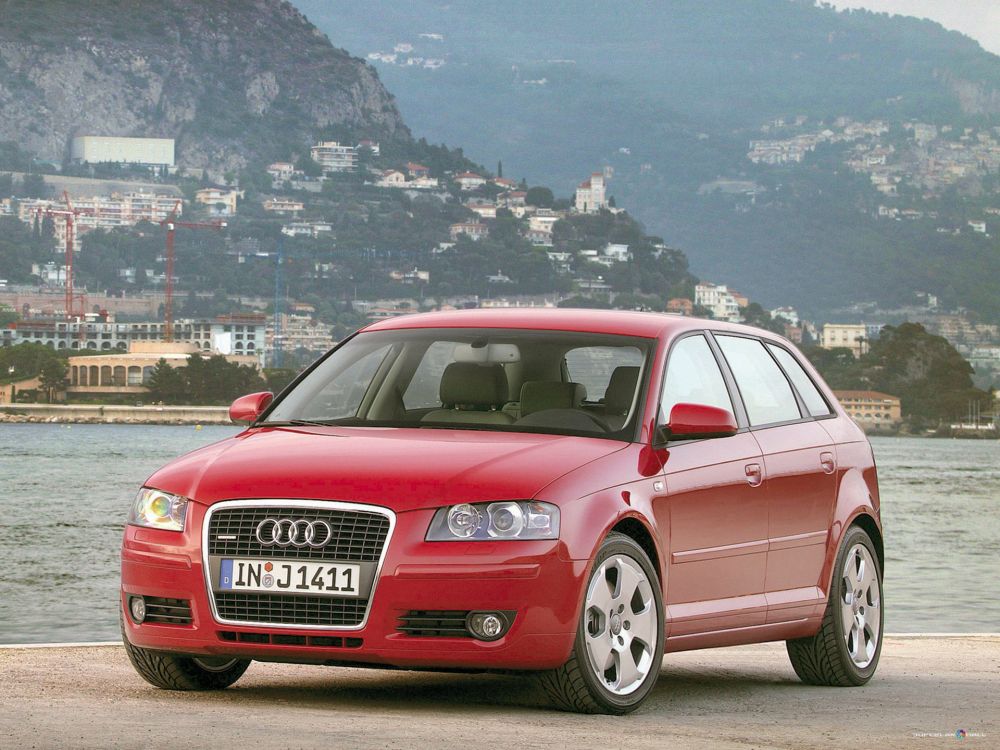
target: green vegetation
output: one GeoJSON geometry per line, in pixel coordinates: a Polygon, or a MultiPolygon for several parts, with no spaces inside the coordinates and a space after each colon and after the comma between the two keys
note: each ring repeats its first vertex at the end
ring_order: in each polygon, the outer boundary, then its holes
{"type": "Polygon", "coordinates": [[[162,358],[156,365],[147,384],[151,400],[171,404],[222,405],[230,404],[238,396],[265,389],[265,382],[254,368],[228,362],[221,354],[206,358],[194,353],[185,367],[173,368],[162,358]]]}
{"type": "Polygon", "coordinates": [[[974,387],[972,380],[973,368],[944,338],[930,334],[920,324],[906,323],[896,327],[884,327],[879,338],[872,342],[869,352],[856,361],[847,349],[824,350],[816,348],[806,352],[832,388],[874,390],[897,396],[901,399],[902,412],[913,427],[933,427],[940,423],[958,419],[968,413],[970,402],[978,402],[983,410],[988,410],[993,401],[991,394],[974,387]]]}

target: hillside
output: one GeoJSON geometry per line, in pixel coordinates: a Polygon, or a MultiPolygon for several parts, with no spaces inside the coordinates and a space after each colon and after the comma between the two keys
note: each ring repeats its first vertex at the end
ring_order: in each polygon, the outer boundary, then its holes
{"type": "Polygon", "coordinates": [[[368,64],[335,47],[292,6],[280,0],[213,0],[207,3],[190,0],[44,0],[0,0],[0,141],[13,141],[43,160],[62,163],[74,134],[134,135],[176,138],[180,166],[237,169],[251,161],[276,157],[327,131],[345,128],[377,138],[410,138],[392,98],[368,64]]]}
{"type": "Polygon", "coordinates": [[[990,219],[982,211],[1000,204],[992,164],[968,179],[927,191],[918,177],[901,176],[899,191],[879,192],[867,174],[855,174],[846,166],[854,146],[894,148],[888,167],[907,150],[917,151],[906,125],[921,121],[961,135],[966,127],[995,139],[1000,117],[1000,57],[984,52],[974,41],[931,22],[856,11],[843,13],[797,0],[691,0],[590,5],[585,13],[569,0],[543,4],[512,0],[501,8],[472,3],[295,0],[311,20],[360,55],[368,56],[397,97],[409,125],[432,139],[462,144],[473,159],[490,164],[502,158],[506,174],[552,185],[565,194],[596,166],[614,167],[611,192],[654,232],[687,251],[696,274],[731,284],[771,305],[792,303],[811,315],[841,314],[836,310],[869,301],[885,309],[910,303],[918,291],[936,293],[947,306],[966,306],[1000,320],[1000,302],[984,280],[1000,275],[1000,223],[988,227],[990,236],[954,236],[970,220],[990,219]],[[885,122],[890,130],[878,143],[843,142],[808,153],[800,162],[762,166],[747,159],[750,140],[792,137],[830,129],[838,119],[885,122]],[[927,220],[904,224],[878,219],[879,206],[919,211],[927,220]],[[726,192],[731,180],[750,186],[726,192]]]}

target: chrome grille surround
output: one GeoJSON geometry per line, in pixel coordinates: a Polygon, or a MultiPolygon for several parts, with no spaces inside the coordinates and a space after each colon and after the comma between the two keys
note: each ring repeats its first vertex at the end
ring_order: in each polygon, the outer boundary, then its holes
{"type": "MultiPolygon", "coordinates": [[[[395,513],[384,507],[365,504],[335,501],[274,499],[255,499],[221,501],[208,507],[202,525],[202,555],[203,575],[214,620],[218,623],[231,625],[287,629],[352,631],[363,629],[366,625],[387,551],[392,538],[396,520],[395,513]],[[350,513],[363,513],[379,515],[388,520],[388,526],[377,561],[372,584],[361,620],[353,625],[306,624],[237,620],[227,619],[220,614],[211,577],[210,550],[215,545],[209,537],[212,517],[216,512],[234,509],[276,509],[293,514],[295,510],[328,511],[344,511],[350,513]]],[[[307,560],[311,558],[304,554],[298,559],[307,560]]],[[[246,592],[254,595],[262,592],[246,592]]],[[[222,555],[212,553],[217,557],[222,555]]]]}

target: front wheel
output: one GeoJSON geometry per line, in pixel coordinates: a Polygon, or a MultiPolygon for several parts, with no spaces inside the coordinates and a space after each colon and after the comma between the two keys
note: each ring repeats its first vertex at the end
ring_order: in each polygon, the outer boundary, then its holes
{"type": "Polygon", "coordinates": [[[841,686],[860,686],[868,682],[876,670],[881,650],[884,613],[882,603],[882,575],[874,545],[866,531],[853,525],[846,534],[836,560],[827,608],[819,632],[812,637],[787,641],[786,646],[793,668],[802,681],[814,685],[841,686]]]}
{"type": "Polygon", "coordinates": [[[184,656],[137,647],[130,643],[123,627],[122,631],[123,641],[127,656],[138,674],[150,684],[161,689],[193,691],[216,690],[226,688],[238,680],[249,667],[250,660],[225,657],[202,657],[184,656]]]}
{"type": "Polygon", "coordinates": [[[612,532],[599,548],[588,584],[573,650],[569,659],[562,667],[543,673],[540,680],[554,706],[565,710],[588,713],[625,714],[637,708],[648,695],[657,680],[662,662],[664,642],[663,607],[659,581],[654,568],[644,550],[632,538],[612,532]]]}

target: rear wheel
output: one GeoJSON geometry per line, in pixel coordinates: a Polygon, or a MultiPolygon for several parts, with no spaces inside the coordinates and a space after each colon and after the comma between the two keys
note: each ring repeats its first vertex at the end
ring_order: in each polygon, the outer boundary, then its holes
{"type": "Polygon", "coordinates": [[[151,684],[161,689],[199,691],[224,689],[238,680],[250,665],[250,660],[227,657],[196,656],[182,656],[133,646],[129,641],[123,626],[122,633],[125,650],[132,665],[141,677],[151,684]]]}
{"type": "Polygon", "coordinates": [[[859,686],[869,682],[877,667],[882,643],[883,612],[881,587],[882,576],[874,546],[867,532],[858,526],[852,526],[846,534],[837,557],[828,604],[820,630],[815,636],[788,641],[786,645],[793,668],[799,677],[808,684],[835,686],[859,686]]]}
{"type": "Polygon", "coordinates": [[[662,662],[664,641],[663,608],[659,582],[654,567],[646,554],[633,539],[617,533],[611,533],[599,549],[586,591],[584,604],[573,650],[567,664],[540,675],[542,684],[554,705],[565,710],[587,713],[625,714],[638,707],[656,683],[662,662]]]}

